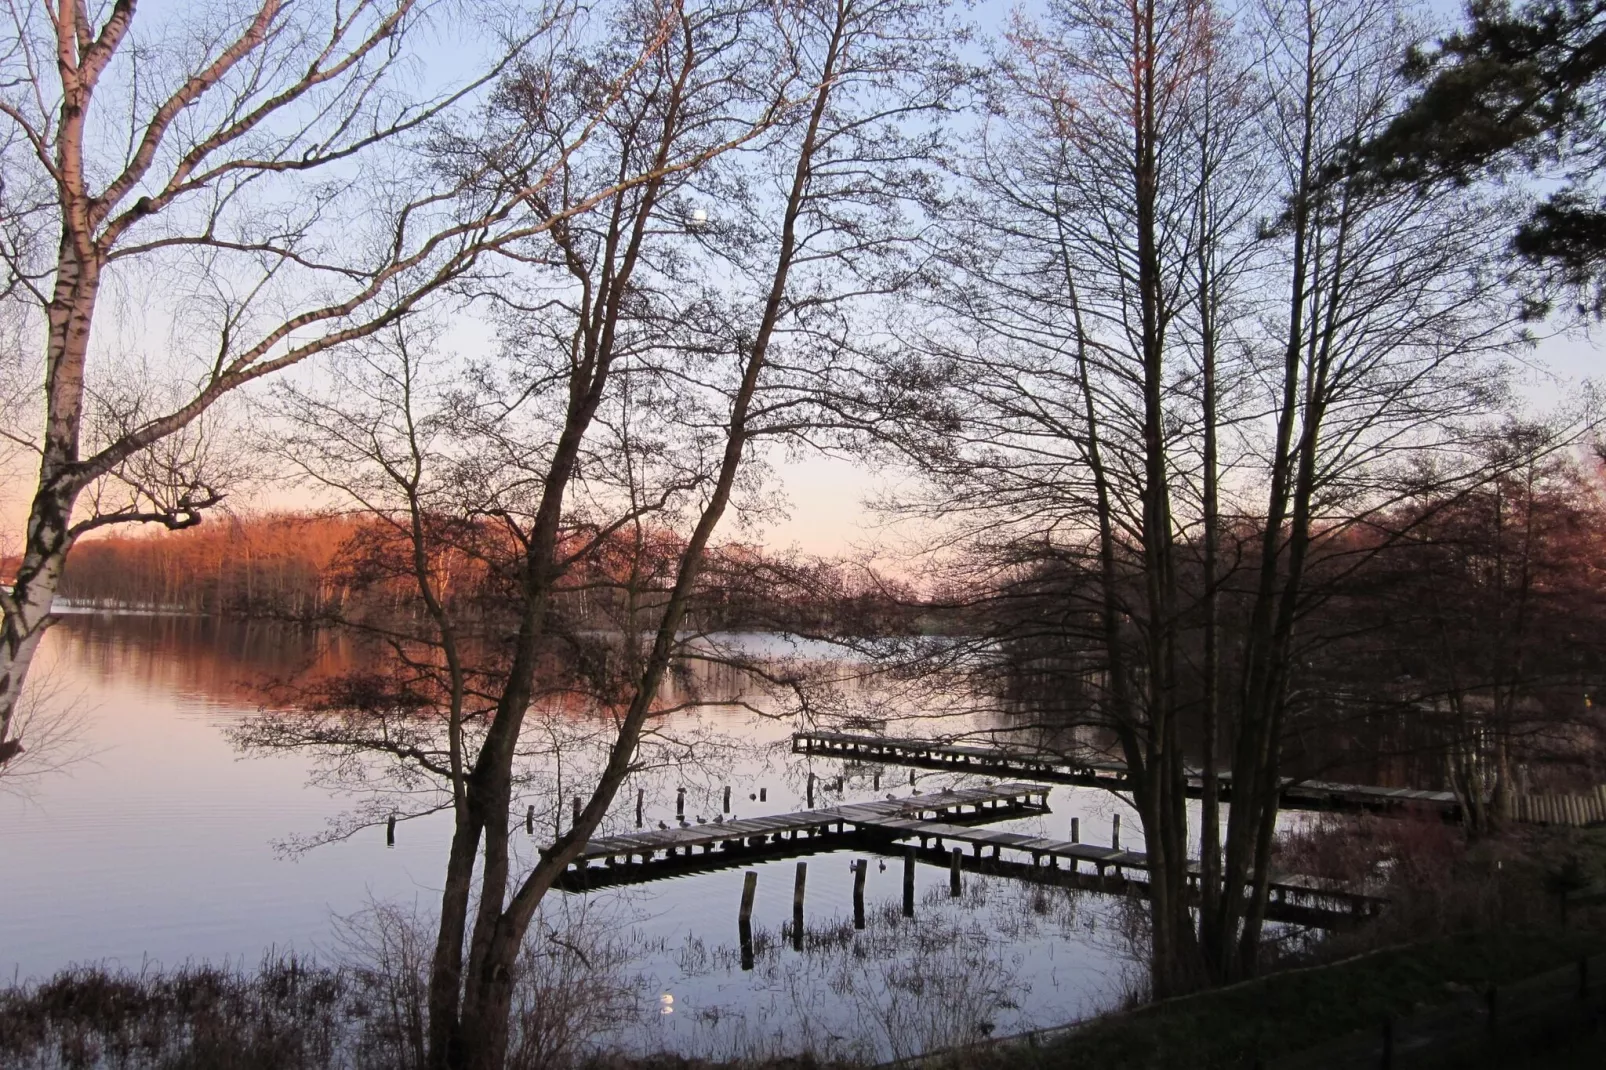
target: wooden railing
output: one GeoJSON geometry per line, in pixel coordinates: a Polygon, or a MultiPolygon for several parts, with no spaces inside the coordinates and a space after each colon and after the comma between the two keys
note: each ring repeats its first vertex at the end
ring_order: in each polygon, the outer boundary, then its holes
{"type": "Polygon", "coordinates": [[[1590,792],[1582,794],[1519,795],[1514,798],[1512,815],[1518,822],[1581,827],[1606,822],[1606,786],[1599,786],[1590,792]]]}

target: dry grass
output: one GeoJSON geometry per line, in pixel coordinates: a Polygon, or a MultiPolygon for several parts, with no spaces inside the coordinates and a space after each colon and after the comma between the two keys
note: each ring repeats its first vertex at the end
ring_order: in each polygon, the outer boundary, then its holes
{"type": "MultiPolygon", "coordinates": [[[[71,968],[45,981],[0,989],[0,1066],[14,1070],[407,1070],[425,1065],[427,967],[434,938],[411,913],[378,904],[342,923],[342,963],[330,967],[287,955],[268,955],[255,971],[199,966],[129,972],[95,966],[71,968]]],[[[634,1010],[635,992],[623,974],[625,956],[619,945],[577,923],[559,928],[537,923],[518,964],[508,1070],[544,1070],[572,1065],[589,1056],[594,1041],[634,1010]]]]}

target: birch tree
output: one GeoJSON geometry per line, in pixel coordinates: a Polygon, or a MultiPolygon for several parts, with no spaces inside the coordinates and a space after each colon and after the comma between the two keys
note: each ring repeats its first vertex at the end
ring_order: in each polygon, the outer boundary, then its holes
{"type": "MultiPolygon", "coordinates": [[[[0,430],[37,468],[15,570],[0,595],[0,745],[13,744],[13,712],[50,616],[63,563],[76,539],[114,524],[151,523],[177,529],[198,523],[227,491],[208,423],[223,398],[316,354],[381,330],[464,278],[485,249],[554,224],[529,206],[567,155],[591,133],[592,123],[573,124],[568,142],[523,143],[529,166],[511,176],[480,162],[464,171],[440,168],[419,148],[445,126],[474,127],[485,89],[515,58],[541,65],[583,29],[570,5],[514,11],[503,25],[480,25],[492,45],[464,52],[464,75],[453,80],[426,65],[428,37],[441,31],[446,8],[410,0],[332,6],[276,0],[146,12],[132,0],[97,5],[19,1],[8,4],[0,73],[0,230],[1,294],[27,317],[38,348],[18,356],[36,377],[27,409],[0,430]],[[166,356],[134,359],[119,355],[130,334],[166,356]]],[[[568,200],[580,205],[641,177],[625,173],[568,200]]],[[[592,99],[594,121],[612,105],[616,86],[592,99]]]]}

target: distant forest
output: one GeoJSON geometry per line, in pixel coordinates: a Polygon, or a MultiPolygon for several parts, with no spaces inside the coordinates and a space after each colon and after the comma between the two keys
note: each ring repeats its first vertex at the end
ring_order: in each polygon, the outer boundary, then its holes
{"type": "Polygon", "coordinates": [[[350,518],[283,513],[254,516],[217,516],[196,527],[176,532],[156,534],[124,534],[82,541],[70,554],[61,583],[60,597],[79,605],[214,614],[272,613],[295,616],[314,616],[341,604],[347,592],[332,567],[343,546],[360,537],[367,522],[350,518]]]}
{"type": "MultiPolygon", "coordinates": [[[[316,623],[337,620],[355,611],[415,614],[416,592],[406,581],[405,548],[390,525],[375,518],[283,512],[220,516],[185,530],[83,540],[71,552],[61,583],[60,597],[79,606],[227,616],[250,616],[316,623]]],[[[713,551],[691,615],[691,626],[709,630],[782,629],[807,634],[898,635],[940,627],[942,621],[906,587],[867,569],[838,562],[799,560],[732,543],[713,551]]],[[[573,628],[615,625],[633,587],[639,598],[660,582],[679,551],[674,536],[659,532],[644,540],[638,555],[621,538],[606,540],[563,595],[563,610],[573,628]]],[[[455,538],[458,599],[474,598],[494,615],[492,591],[509,555],[488,528],[455,538]]]]}

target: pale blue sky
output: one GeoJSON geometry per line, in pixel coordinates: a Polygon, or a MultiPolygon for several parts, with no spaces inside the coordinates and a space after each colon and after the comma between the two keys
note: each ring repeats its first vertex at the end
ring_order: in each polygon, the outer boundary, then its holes
{"type": "MultiPolygon", "coordinates": [[[[878,471],[867,462],[817,456],[790,460],[773,458],[774,470],[791,505],[789,518],[776,520],[758,529],[763,541],[777,549],[794,548],[810,554],[840,554],[897,542],[897,532],[885,530],[880,519],[865,501],[904,477],[898,471],[878,471]]],[[[1526,356],[1532,368],[1522,389],[1537,409],[1544,409],[1575,396],[1582,380],[1600,374],[1601,356],[1598,345],[1578,334],[1546,340],[1526,356]]],[[[0,488],[0,524],[13,539],[22,526],[32,481],[32,464],[25,459],[13,459],[11,475],[0,488]]],[[[426,80],[451,79],[462,67],[469,50],[459,38],[468,27],[460,21],[453,29],[442,27],[431,49],[426,80]]],[[[234,505],[248,507],[284,507],[306,502],[303,495],[276,489],[250,497],[237,497],[234,505]]],[[[1012,5],[998,0],[983,0],[970,14],[984,28],[991,28],[1012,5]]],[[[463,353],[488,343],[482,331],[466,325],[464,330],[452,332],[449,347],[463,353]]],[[[1439,0],[1428,5],[1436,13],[1453,13],[1460,4],[1439,0]]],[[[175,6],[166,2],[156,10],[171,12],[175,6]]]]}

